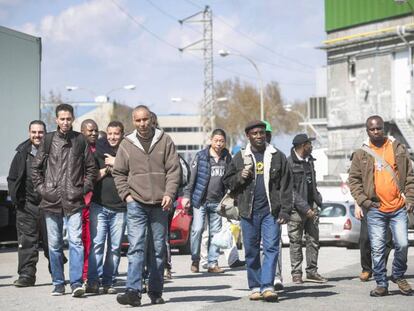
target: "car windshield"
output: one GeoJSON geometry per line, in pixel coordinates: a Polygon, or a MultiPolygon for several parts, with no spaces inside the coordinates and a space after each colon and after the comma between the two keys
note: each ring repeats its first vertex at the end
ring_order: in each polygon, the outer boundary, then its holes
{"type": "Polygon", "coordinates": [[[346,215],[346,211],[345,207],[341,204],[331,203],[325,203],[322,205],[322,209],[320,213],[320,217],[341,217],[346,215]]]}

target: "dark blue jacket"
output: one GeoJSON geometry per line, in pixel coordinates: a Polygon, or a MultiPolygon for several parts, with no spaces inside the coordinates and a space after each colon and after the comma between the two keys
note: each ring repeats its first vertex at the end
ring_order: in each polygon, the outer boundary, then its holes
{"type": "MultiPolygon", "coordinates": [[[[191,198],[191,204],[193,208],[198,208],[202,205],[206,195],[206,191],[209,183],[211,171],[209,150],[210,146],[198,152],[195,157],[191,165],[191,177],[189,182],[184,191],[184,197],[191,198]]],[[[231,162],[231,156],[228,150],[224,149],[220,157],[225,160],[227,164],[231,162]]]]}

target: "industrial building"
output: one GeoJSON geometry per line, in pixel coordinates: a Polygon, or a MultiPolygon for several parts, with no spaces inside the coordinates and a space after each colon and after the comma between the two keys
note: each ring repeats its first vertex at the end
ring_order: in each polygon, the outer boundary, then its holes
{"type": "Polygon", "coordinates": [[[370,115],[377,114],[384,118],[387,132],[406,144],[414,152],[414,142],[413,83],[412,48],[414,41],[414,1],[392,0],[325,0],[325,27],[327,38],[322,47],[327,53],[327,119],[328,141],[328,170],[331,178],[339,178],[339,174],[346,172],[350,163],[349,158],[353,151],[359,147],[366,138],[365,121],[370,115]]]}

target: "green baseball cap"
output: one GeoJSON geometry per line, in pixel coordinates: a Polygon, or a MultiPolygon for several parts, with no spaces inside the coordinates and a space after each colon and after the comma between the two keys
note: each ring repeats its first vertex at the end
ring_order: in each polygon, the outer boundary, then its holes
{"type": "Polygon", "coordinates": [[[272,132],[272,128],[269,122],[267,121],[263,121],[261,122],[265,123],[266,126],[265,129],[266,132],[270,132],[270,133],[272,132]]]}

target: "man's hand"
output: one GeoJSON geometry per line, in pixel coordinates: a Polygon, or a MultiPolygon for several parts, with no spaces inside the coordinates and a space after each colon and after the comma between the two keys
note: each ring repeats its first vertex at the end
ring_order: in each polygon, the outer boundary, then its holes
{"type": "Polygon", "coordinates": [[[128,195],[126,198],[126,202],[129,203],[134,201],[134,200],[131,195],[128,195]]]}
{"type": "Polygon", "coordinates": [[[306,217],[310,219],[313,219],[316,215],[315,211],[313,209],[309,209],[306,214],[306,217]]]}
{"type": "Polygon", "coordinates": [[[113,167],[115,159],[116,158],[107,153],[104,154],[105,158],[105,165],[113,167]]]}
{"type": "Polygon", "coordinates": [[[355,218],[358,218],[356,219],[361,220],[364,216],[363,210],[362,209],[359,205],[355,204],[355,218]]]}
{"type": "Polygon", "coordinates": [[[248,168],[244,168],[241,172],[241,176],[243,179],[247,179],[251,177],[252,175],[252,170],[248,168]]]}
{"type": "Polygon", "coordinates": [[[164,195],[161,203],[161,208],[162,206],[163,211],[168,211],[170,208],[172,204],[172,199],[168,196],[164,195]]]}
{"type": "Polygon", "coordinates": [[[408,213],[413,213],[414,208],[414,204],[410,203],[406,203],[406,206],[405,207],[408,213]]]}
{"type": "Polygon", "coordinates": [[[190,207],[191,206],[190,199],[188,198],[183,197],[181,201],[181,204],[186,214],[188,214],[190,207]]]}

